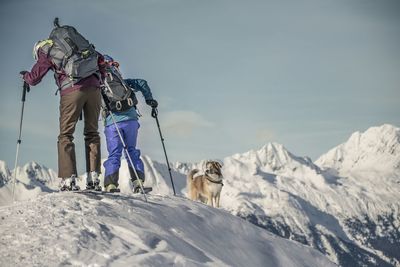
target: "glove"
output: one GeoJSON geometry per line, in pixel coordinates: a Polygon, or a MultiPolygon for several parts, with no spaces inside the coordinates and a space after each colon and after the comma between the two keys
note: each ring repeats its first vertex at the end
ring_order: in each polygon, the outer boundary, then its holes
{"type": "Polygon", "coordinates": [[[20,74],[23,79],[24,75],[29,71],[24,70],[19,72],[21,73],[20,74]]]}
{"type": "Polygon", "coordinates": [[[158,103],[157,101],[153,99],[148,99],[150,100],[146,100],[146,104],[152,107],[152,108],[156,108],[158,107],[158,103]]]}

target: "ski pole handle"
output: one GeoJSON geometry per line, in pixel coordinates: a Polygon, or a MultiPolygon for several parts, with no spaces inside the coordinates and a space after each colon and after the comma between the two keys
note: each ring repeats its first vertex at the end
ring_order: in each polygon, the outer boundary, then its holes
{"type": "Polygon", "coordinates": [[[158,114],[158,112],[157,108],[152,108],[151,116],[154,118],[156,118],[158,114]]]}
{"type": "Polygon", "coordinates": [[[22,102],[25,102],[26,97],[26,93],[30,91],[30,87],[29,84],[24,81],[23,89],[22,98],[22,102]]]}
{"type": "Polygon", "coordinates": [[[54,26],[54,27],[59,28],[60,26],[59,22],[59,18],[57,17],[56,17],[53,22],[54,26]]]}

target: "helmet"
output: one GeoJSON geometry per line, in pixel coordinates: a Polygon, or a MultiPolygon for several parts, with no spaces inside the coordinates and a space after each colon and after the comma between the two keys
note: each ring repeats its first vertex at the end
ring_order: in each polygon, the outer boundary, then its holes
{"type": "Polygon", "coordinates": [[[48,44],[51,46],[53,45],[53,41],[50,39],[44,39],[46,40],[41,40],[35,43],[34,47],[33,48],[33,57],[36,61],[38,58],[38,50],[45,45],[48,44]]]}

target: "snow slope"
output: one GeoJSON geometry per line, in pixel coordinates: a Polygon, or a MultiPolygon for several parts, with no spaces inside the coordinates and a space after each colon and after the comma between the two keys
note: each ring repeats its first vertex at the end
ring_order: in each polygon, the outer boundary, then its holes
{"type": "Polygon", "coordinates": [[[149,203],[145,203],[142,197],[124,194],[106,195],[67,192],[46,194],[29,201],[23,201],[13,205],[0,207],[0,266],[171,266],[333,266],[332,262],[315,250],[295,242],[283,239],[270,233],[222,210],[214,209],[199,203],[192,202],[180,197],[149,196],[149,203]]]}
{"type": "MultiPolygon", "coordinates": [[[[348,141],[329,151],[314,163],[308,157],[299,157],[291,153],[281,144],[271,143],[264,146],[260,149],[233,155],[222,160],[225,180],[221,198],[221,208],[232,214],[243,218],[279,236],[296,241],[317,249],[328,257],[334,262],[343,266],[400,266],[400,199],[398,195],[400,191],[400,129],[391,125],[384,125],[379,127],[372,127],[364,133],[354,133],[348,141]]],[[[144,160],[147,176],[146,185],[152,185],[154,194],[166,196],[172,195],[172,191],[167,166],[144,156],[144,160]]],[[[204,161],[197,163],[177,163],[171,164],[174,181],[178,195],[185,196],[186,173],[193,168],[204,169],[204,161]]],[[[129,193],[128,170],[124,161],[120,172],[122,192],[129,193]]],[[[0,204],[5,205],[9,198],[4,201],[3,192],[9,187],[10,182],[0,188],[0,204]]],[[[25,171],[20,174],[23,181],[31,169],[23,167],[25,171]]],[[[0,174],[9,172],[2,162],[0,174]]],[[[46,190],[40,189],[38,193],[43,194],[46,190]]],[[[26,195],[33,197],[34,193],[26,195]]]]}
{"type": "Polygon", "coordinates": [[[324,168],[328,168],[333,169],[344,175],[354,172],[363,170],[370,171],[372,170],[385,173],[392,170],[397,171],[400,169],[400,129],[391,125],[386,124],[379,127],[372,127],[363,133],[359,132],[353,133],[349,139],[344,143],[332,149],[327,153],[321,156],[316,162],[316,164],[324,168]]]}
{"type": "Polygon", "coordinates": [[[325,169],[322,169],[308,159],[295,156],[279,144],[269,144],[259,149],[225,158],[223,171],[225,178],[225,185],[221,201],[223,208],[281,236],[315,247],[325,254],[333,261],[344,266],[389,266],[398,265],[400,260],[400,222],[399,209],[400,175],[399,132],[398,128],[388,125],[371,128],[364,134],[354,134],[348,143],[339,146],[349,149],[333,150],[316,162],[325,169]],[[344,160],[347,165],[339,165],[336,160],[339,153],[344,160]],[[359,136],[357,149],[353,147],[354,136],[359,136]],[[381,164],[370,165],[373,161],[381,164]]]}

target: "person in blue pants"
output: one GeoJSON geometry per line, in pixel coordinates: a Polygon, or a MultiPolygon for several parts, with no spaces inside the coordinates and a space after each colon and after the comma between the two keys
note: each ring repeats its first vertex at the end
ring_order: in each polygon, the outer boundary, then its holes
{"type": "MultiPolygon", "coordinates": [[[[140,157],[141,153],[137,146],[137,138],[140,125],[138,121],[138,113],[135,105],[127,110],[119,112],[111,112],[116,123],[115,125],[110,113],[105,115],[105,128],[104,132],[105,134],[108,153],[108,158],[103,164],[105,169],[104,186],[106,191],[113,191],[117,190],[119,183],[119,170],[121,162],[121,157],[124,150],[123,144],[119,135],[116,127],[118,127],[127,148],[127,150],[134,166],[128,161],[129,170],[135,192],[140,192],[140,184],[133,169],[134,167],[137,174],[143,185],[145,179],[144,166],[140,157]]],[[[143,95],[147,104],[155,109],[158,105],[157,101],[153,99],[151,90],[146,81],[142,79],[124,79],[125,83],[135,92],[140,91],[143,95]]],[[[105,55],[104,57],[107,64],[120,65],[109,56],[105,55]]],[[[124,158],[128,158],[126,154],[124,158]]]]}

